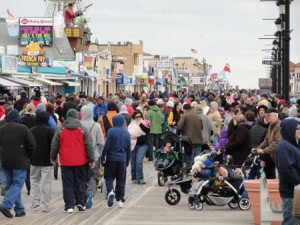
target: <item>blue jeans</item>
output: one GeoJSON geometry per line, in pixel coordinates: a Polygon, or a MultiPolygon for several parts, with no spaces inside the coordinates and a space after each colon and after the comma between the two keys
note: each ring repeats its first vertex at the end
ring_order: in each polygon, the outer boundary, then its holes
{"type": "Polygon", "coordinates": [[[1,205],[3,207],[10,210],[14,205],[14,211],[17,213],[22,213],[25,209],[22,202],[21,197],[21,191],[25,182],[25,181],[27,174],[27,170],[25,169],[14,169],[10,170],[8,169],[4,169],[7,181],[7,185],[8,189],[1,205]]]}
{"type": "Polygon", "coordinates": [[[132,180],[138,180],[136,181],[144,180],[143,173],[143,160],[145,156],[148,149],[148,146],[146,145],[141,145],[139,146],[135,146],[134,150],[131,153],[131,172],[132,180]]]}
{"type": "Polygon", "coordinates": [[[193,145],[193,151],[191,155],[187,155],[186,153],[185,158],[185,160],[187,168],[191,168],[194,162],[194,158],[200,154],[201,152],[201,145],[193,145]]]}
{"type": "Polygon", "coordinates": [[[147,156],[152,162],[153,158],[153,147],[155,147],[155,151],[156,150],[160,148],[160,135],[162,134],[148,134],[148,139],[149,147],[147,152],[147,156]]]}
{"type": "Polygon", "coordinates": [[[218,134],[214,134],[213,137],[213,144],[214,146],[218,146],[219,142],[219,135],[218,134]]]}
{"type": "Polygon", "coordinates": [[[293,205],[293,199],[291,198],[282,198],[283,202],[283,220],[282,225],[298,225],[300,221],[297,218],[292,215],[293,205]]]}
{"type": "Polygon", "coordinates": [[[0,184],[5,184],[6,186],[6,178],[4,170],[2,166],[2,163],[0,159],[0,184]]]}

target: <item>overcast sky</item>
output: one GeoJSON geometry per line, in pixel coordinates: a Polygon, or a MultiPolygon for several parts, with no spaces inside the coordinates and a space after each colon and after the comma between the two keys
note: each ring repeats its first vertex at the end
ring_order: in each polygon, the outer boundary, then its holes
{"type": "MultiPolygon", "coordinates": [[[[143,39],[145,52],[156,54],[176,56],[192,56],[190,49],[193,48],[197,50],[199,59],[206,58],[207,62],[213,66],[213,72],[220,72],[226,63],[230,64],[232,72],[230,78],[233,84],[245,88],[254,88],[258,86],[258,77],[269,77],[267,70],[261,63],[262,59],[271,55],[271,51],[262,52],[262,49],[271,49],[272,40],[258,40],[265,35],[272,35],[277,31],[274,21],[262,19],[276,19],[279,14],[275,2],[262,2],[257,0],[132,0],[82,0],[82,4],[94,3],[87,13],[90,18],[90,27],[93,33],[92,40],[97,37],[100,43],[130,41],[136,43],[143,39]]],[[[7,7],[17,16],[43,16],[46,9],[44,0],[0,0],[0,16],[5,18],[7,7]]],[[[291,5],[291,30],[291,62],[300,63],[300,0],[294,0],[291,5]]]]}

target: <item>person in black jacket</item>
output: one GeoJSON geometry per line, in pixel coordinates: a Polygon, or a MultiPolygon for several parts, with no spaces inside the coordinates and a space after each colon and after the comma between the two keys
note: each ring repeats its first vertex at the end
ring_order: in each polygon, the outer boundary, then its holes
{"type": "Polygon", "coordinates": [[[51,194],[52,166],[50,158],[51,146],[52,139],[54,135],[55,131],[47,126],[50,114],[47,112],[41,112],[36,113],[36,126],[30,129],[32,133],[35,138],[36,142],[36,149],[33,154],[31,160],[31,164],[30,177],[31,187],[32,203],[31,208],[36,208],[41,205],[43,211],[47,212],[50,204],[51,198],[51,194]]]}
{"type": "Polygon", "coordinates": [[[20,124],[20,120],[19,113],[15,108],[7,114],[6,119],[6,123],[0,127],[0,144],[2,164],[4,169],[7,180],[8,189],[0,206],[0,211],[5,217],[12,218],[13,216],[10,211],[14,207],[15,212],[17,217],[26,216],[25,210],[21,198],[21,191],[24,184],[26,178],[27,170],[30,166],[30,158],[35,148],[36,143],[34,138],[32,134],[28,128],[24,125],[20,124]]]}
{"type": "Polygon", "coordinates": [[[296,225],[300,222],[297,218],[292,215],[294,192],[294,187],[300,184],[300,151],[299,147],[300,131],[300,125],[298,120],[292,119],[284,119],[280,125],[280,131],[282,139],[276,147],[275,152],[275,162],[279,175],[279,189],[280,195],[283,201],[283,225],[296,225]]]}
{"type": "Polygon", "coordinates": [[[21,98],[15,102],[14,107],[14,108],[20,112],[23,108],[26,103],[29,103],[29,98],[28,100],[26,92],[21,92],[20,97],[21,95],[21,98]]]}

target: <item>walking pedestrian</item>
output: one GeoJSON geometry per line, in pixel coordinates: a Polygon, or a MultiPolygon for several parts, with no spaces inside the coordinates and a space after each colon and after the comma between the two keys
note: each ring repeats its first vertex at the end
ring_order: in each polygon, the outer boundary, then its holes
{"type": "Polygon", "coordinates": [[[21,217],[26,215],[24,206],[21,199],[21,191],[25,182],[27,171],[30,166],[30,158],[35,148],[36,143],[32,134],[28,128],[24,125],[20,124],[20,120],[19,113],[15,108],[7,114],[6,119],[6,123],[0,127],[0,144],[2,165],[6,176],[8,190],[7,191],[0,206],[0,210],[3,215],[11,219],[13,216],[10,211],[14,206],[15,216],[17,217],[21,217]]]}
{"type": "Polygon", "coordinates": [[[101,163],[104,167],[104,177],[106,182],[106,186],[108,194],[108,206],[112,208],[115,199],[116,199],[120,208],[124,207],[124,203],[125,201],[124,197],[125,193],[126,175],[126,169],[129,163],[130,157],[131,146],[130,141],[130,135],[128,131],[124,127],[125,119],[123,115],[117,115],[112,118],[113,123],[113,127],[108,131],[107,136],[106,142],[101,156],[101,163]],[[113,189],[113,183],[116,179],[116,183],[115,192],[113,189]]]}

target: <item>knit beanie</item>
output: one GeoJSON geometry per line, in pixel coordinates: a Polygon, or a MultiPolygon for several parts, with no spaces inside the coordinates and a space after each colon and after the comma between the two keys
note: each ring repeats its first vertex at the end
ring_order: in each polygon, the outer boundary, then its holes
{"type": "Polygon", "coordinates": [[[66,118],[73,118],[78,119],[78,114],[77,110],[72,108],[73,109],[69,109],[66,115],[66,118]]]}

